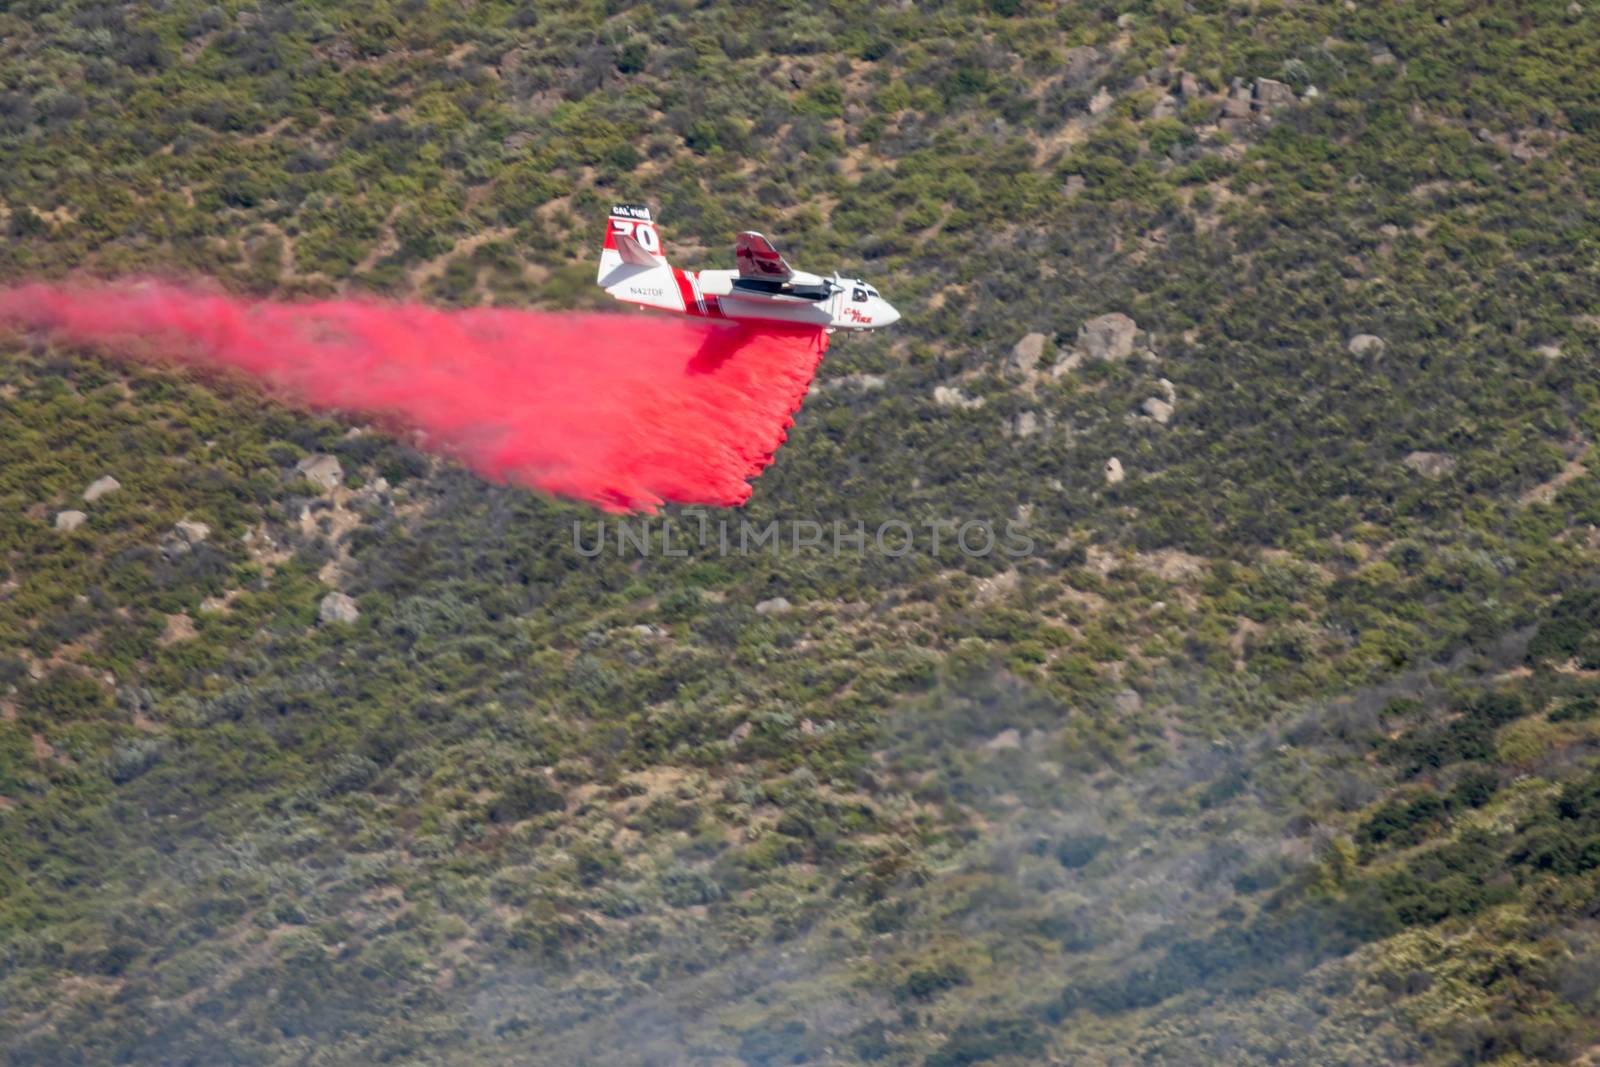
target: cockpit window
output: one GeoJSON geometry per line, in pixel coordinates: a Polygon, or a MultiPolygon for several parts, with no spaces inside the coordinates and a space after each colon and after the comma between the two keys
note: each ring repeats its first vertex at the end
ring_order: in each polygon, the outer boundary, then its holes
{"type": "Polygon", "coordinates": [[[853,289],[852,298],[854,302],[866,302],[868,299],[867,291],[860,287],[853,289]]]}
{"type": "Polygon", "coordinates": [[[870,297],[874,297],[875,298],[879,296],[878,291],[871,287],[867,287],[866,291],[870,297]]]}

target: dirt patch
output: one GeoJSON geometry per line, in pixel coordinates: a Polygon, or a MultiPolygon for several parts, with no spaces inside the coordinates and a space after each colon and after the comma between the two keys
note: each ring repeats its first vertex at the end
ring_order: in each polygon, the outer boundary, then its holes
{"type": "Polygon", "coordinates": [[[158,640],[159,644],[164,647],[195,638],[197,634],[194,622],[187,614],[180,613],[166,616],[166,622],[164,632],[158,640]]]}

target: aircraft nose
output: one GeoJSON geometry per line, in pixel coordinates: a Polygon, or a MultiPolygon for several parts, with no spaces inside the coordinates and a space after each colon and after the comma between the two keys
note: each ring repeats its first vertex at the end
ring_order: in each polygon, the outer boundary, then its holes
{"type": "Polygon", "coordinates": [[[898,321],[901,317],[900,313],[890,304],[886,301],[883,301],[881,315],[879,316],[881,325],[891,325],[898,321]]]}

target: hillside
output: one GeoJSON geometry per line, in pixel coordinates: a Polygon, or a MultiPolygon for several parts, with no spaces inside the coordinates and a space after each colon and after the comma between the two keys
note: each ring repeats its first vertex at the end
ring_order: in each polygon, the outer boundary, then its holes
{"type": "Polygon", "coordinates": [[[1416,1064],[1600,1062],[1600,483],[1590,469],[1600,414],[1600,14],[1588,3],[1129,2],[847,5],[432,2],[107,4],[74,1],[0,8],[0,280],[178,275],[262,298],[364,293],[450,306],[599,307],[593,264],[608,203],[651,204],[676,263],[724,267],[737,229],[762,229],[800,266],[869,276],[905,317],[888,332],[836,338],[787,443],[739,513],[668,509],[667,523],[1020,524],[1030,554],[829,550],[587,554],[595,512],[482,480],[381,429],[289,410],[237,381],[132,367],[21,335],[0,338],[0,1058],[9,1064],[1416,1064]]]}

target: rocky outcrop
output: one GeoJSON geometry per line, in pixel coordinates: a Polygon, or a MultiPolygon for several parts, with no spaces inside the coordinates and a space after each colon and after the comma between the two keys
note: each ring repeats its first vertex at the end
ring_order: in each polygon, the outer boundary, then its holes
{"type": "Polygon", "coordinates": [[[792,610],[792,604],[784,597],[780,596],[761,601],[756,604],[754,609],[757,614],[762,616],[783,614],[792,610]]]}
{"type": "Polygon", "coordinates": [[[338,459],[332,455],[322,454],[314,454],[304,458],[297,463],[294,469],[295,473],[317,485],[325,491],[330,491],[343,483],[343,471],[338,459]]]}
{"type": "Polygon", "coordinates": [[[1124,313],[1112,312],[1087,321],[1079,329],[1077,340],[1078,347],[1089,358],[1111,361],[1124,359],[1132,354],[1138,330],[1136,321],[1124,313]]]}
{"type": "Polygon", "coordinates": [[[1263,111],[1271,111],[1294,104],[1297,100],[1293,89],[1285,83],[1267,78],[1257,78],[1254,84],[1253,98],[1255,109],[1263,111]]]}
{"type": "Polygon", "coordinates": [[[975,409],[983,406],[984,402],[983,398],[971,398],[955,387],[941,385],[934,388],[933,397],[935,403],[942,407],[966,409],[975,409]]]}
{"type": "Polygon", "coordinates": [[[1253,110],[1253,98],[1250,88],[1241,80],[1235,81],[1228,96],[1223,102],[1222,115],[1224,119],[1231,119],[1240,120],[1249,118],[1253,110]]]}
{"type": "Polygon", "coordinates": [[[205,541],[210,536],[210,528],[207,524],[190,520],[182,520],[160,539],[159,546],[164,556],[171,559],[189,552],[197,545],[205,541]]]}
{"type": "Polygon", "coordinates": [[[1105,58],[1096,48],[1085,46],[1078,46],[1066,50],[1062,66],[1062,78],[1067,86],[1074,89],[1086,87],[1094,78],[1105,58]]]}
{"type": "Polygon", "coordinates": [[[1387,342],[1381,337],[1370,334],[1359,334],[1352,337],[1347,344],[1347,349],[1350,354],[1357,355],[1375,354],[1380,353],[1387,347],[1387,342]]]}
{"type": "Polygon", "coordinates": [[[175,524],[173,531],[191,545],[196,545],[208,539],[211,531],[208,524],[186,519],[175,524]]]}
{"type": "Polygon", "coordinates": [[[319,620],[324,624],[352,624],[359,619],[360,613],[355,601],[344,593],[335,591],[327,594],[319,603],[319,620]]]}
{"type": "Polygon", "coordinates": [[[87,515],[81,510],[65,510],[56,514],[54,521],[54,528],[59,531],[70,532],[78,529],[87,521],[87,515]]]}
{"type": "Polygon", "coordinates": [[[1014,346],[1007,364],[1008,370],[1024,375],[1032,375],[1043,356],[1048,338],[1043,332],[1030,332],[1020,339],[1014,346]]]}
{"type": "Polygon", "coordinates": [[[1421,476],[1432,479],[1443,477],[1453,472],[1458,464],[1454,457],[1444,453],[1423,451],[1413,451],[1404,457],[1403,464],[1421,476]]]}
{"type": "Polygon", "coordinates": [[[88,503],[93,503],[106,496],[121,489],[121,483],[112,476],[107,475],[100,478],[91,483],[82,494],[82,499],[88,503]]]}
{"type": "Polygon", "coordinates": [[[1174,411],[1174,406],[1169,402],[1152,396],[1141,403],[1140,412],[1157,423],[1163,425],[1168,423],[1174,411]]]}
{"type": "Polygon", "coordinates": [[[1124,481],[1125,475],[1123,466],[1119,458],[1113,457],[1108,459],[1104,467],[1104,477],[1108,485],[1117,485],[1124,481]]]}

